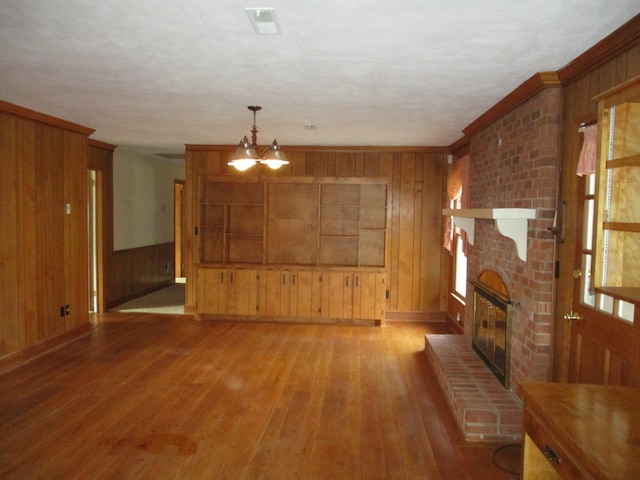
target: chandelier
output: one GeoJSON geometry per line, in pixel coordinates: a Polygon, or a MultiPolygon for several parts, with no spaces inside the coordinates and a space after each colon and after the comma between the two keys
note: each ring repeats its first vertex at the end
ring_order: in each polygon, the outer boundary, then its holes
{"type": "Polygon", "coordinates": [[[256,113],[263,107],[257,106],[248,106],[247,108],[253,112],[253,126],[251,131],[252,135],[252,142],[250,145],[247,136],[244,136],[238,147],[227,164],[234,167],[240,171],[244,171],[259,163],[266,165],[272,169],[277,169],[284,165],[289,164],[289,162],[280,148],[275,138],[272,145],[264,150],[260,156],[257,152],[257,140],[256,113]]]}

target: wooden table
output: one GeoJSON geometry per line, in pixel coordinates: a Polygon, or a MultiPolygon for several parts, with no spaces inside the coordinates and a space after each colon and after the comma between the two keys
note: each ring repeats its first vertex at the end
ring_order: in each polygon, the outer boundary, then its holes
{"type": "Polygon", "coordinates": [[[524,413],[523,480],[562,479],[640,479],[640,389],[634,388],[570,384],[532,383],[523,385],[524,413]]]}

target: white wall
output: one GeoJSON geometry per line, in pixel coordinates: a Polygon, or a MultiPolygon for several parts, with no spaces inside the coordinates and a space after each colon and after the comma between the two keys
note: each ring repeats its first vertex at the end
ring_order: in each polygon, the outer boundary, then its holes
{"type": "Polygon", "coordinates": [[[174,240],[173,220],[174,190],[174,181],[185,179],[185,170],[183,161],[165,159],[151,154],[145,154],[119,147],[114,150],[113,166],[114,218],[114,249],[119,250],[170,242],[174,240]]]}

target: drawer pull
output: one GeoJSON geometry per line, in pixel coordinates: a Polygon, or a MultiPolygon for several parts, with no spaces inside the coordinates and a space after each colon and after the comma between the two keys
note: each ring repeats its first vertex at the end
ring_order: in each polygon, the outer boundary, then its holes
{"type": "Polygon", "coordinates": [[[542,451],[543,455],[551,462],[560,465],[562,462],[561,458],[547,445],[542,449],[542,451]]]}

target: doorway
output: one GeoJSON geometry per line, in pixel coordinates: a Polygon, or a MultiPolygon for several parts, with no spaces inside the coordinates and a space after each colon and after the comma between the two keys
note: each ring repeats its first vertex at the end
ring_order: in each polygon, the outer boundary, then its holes
{"type": "Polygon", "coordinates": [[[183,200],[185,182],[181,180],[174,180],[174,227],[175,263],[174,267],[176,282],[181,284],[184,280],[185,276],[183,256],[184,242],[183,216],[184,210],[184,198],[183,200]]]}
{"type": "Polygon", "coordinates": [[[88,280],[89,290],[88,294],[89,298],[89,314],[100,313],[100,298],[102,271],[101,256],[102,246],[99,240],[101,237],[101,219],[100,188],[101,172],[97,170],[88,170],[88,210],[87,214],[88,224],[89,259],[88,280]]]}

